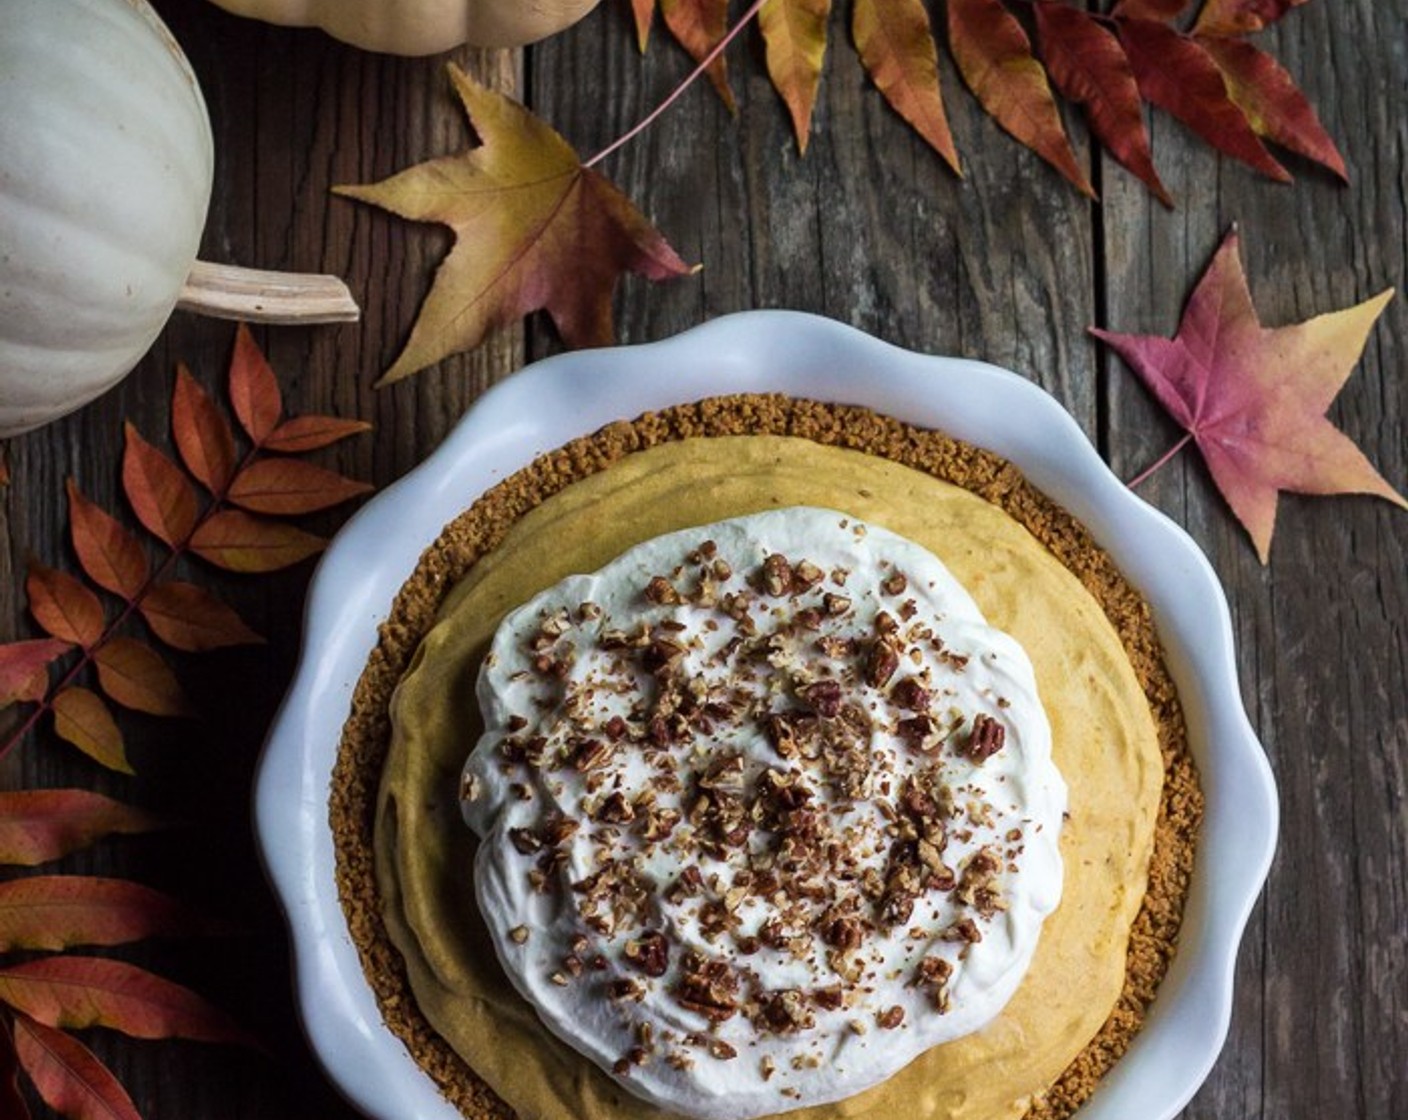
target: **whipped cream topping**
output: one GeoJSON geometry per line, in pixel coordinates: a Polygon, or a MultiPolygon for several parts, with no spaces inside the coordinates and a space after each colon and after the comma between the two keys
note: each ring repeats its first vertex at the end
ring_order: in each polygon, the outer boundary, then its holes
{"type": "Polygon", "coordinates": [[[1011,638],[987,624],[971,598],[936,557],[915,543],[831,510],[793,507],[668,534],[632,548],[596,573],[566,578],[503,619],[481,669],[477,690],[486,729],[463,769],[464,818],[481,838],[474,870],[477,898],[503,968],[550,1029],[638,1096],[687,1117],[739,1120],[848,1097],[887,1078],[928,1048],[980,1029],[1006,1005],[1029,965],[1043,922],[1061,897],[1059,837],[1067,790],[1050,757],[1050,731],[1027,656],[1011,638]]]}

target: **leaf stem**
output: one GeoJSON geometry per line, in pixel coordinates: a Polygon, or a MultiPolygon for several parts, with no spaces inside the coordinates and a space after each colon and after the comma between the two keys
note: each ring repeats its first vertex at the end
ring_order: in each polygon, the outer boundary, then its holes
{"type": "Polygon", "coordinates": [[[755,0],[728,32],[699,63],[693,71],[674,89],[668,97],[647,116],[626,133],[583,163],[584,168],[591,168],[628,143],[652,125],[712,64],[747,25],[754,20],[766,0],[755,0]]]}
{"type": "Polygon", "coordinates": [[[1186,433],[1182,438],[1151,465],[1126,484],[1132,490],[1137,488],[1146,480],[1164,466],[1186,447],[1193,438],[1192,433],[1186,433]]]}

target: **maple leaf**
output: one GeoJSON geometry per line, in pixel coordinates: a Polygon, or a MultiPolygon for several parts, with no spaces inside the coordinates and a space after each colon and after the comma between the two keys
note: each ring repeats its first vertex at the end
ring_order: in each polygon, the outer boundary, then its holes
{"type": "Polygon", "coordinates": [[[44,1025],[22,1014],[15,1016],[15,1042],[18,1058],[45,1104],[70,1120],[142,1120],[135,1105],[115,1077],[89,1049],[64,1032],[44,1025]]]}
{"type": "Polygon", "coordinates": [[[392,383],[456,351],[475,347],[489,330],[537,310],[546,308],[569,346],[605,345],[612,340],[611,294],[619,277],[628,270],[657,281],[686,274],[690,268],[615,186],[585,165],[561,136],[509,98],[483,87],[451,63],[450,78],[471,123],[483,141],[480,147],[414,167],[376,185],[335,187],[337,193],[374,204],[408,219],[443,223],[455,231],[456,244],[439,269],[406,346],[379,384],[392,383]]]}
{"type": "Polygon", "coordinates": [[[809,142],[811,122],[821,78],[827,44],[831,0],[768,0],[759,11],[759,28],[764,39],[767,69],[774,85],[788,107],[800,151],[805,154],[809,142]]]}
{"type": "Polygon", "coordinates": [[[33,866],[54,860],[81,849],[108,835],[148,833],[166,827],[158,819],[143,811],[103,795],[79,789],[54,789],[50,790],[22,790],[0,793],[0,864],[33,866]]]}
{"type": "Polygon", "coordinates": [[[1196,442],[1220,491],[1250,534],[1263,565],[1268,561],[1280,490],[1312,494],[1367,493],[1408,508],[1408,501],[1387,483],[1352,441],[1329,422],[1325,414],[1358,360],[1373,324],[1394,293],[1392,288],[1357,306],[1286,327],[1263,328],[1250,296],[1235,229],[1228,234],[1188,302],[1178,332],[1173,338],[1120,334],[1092,328],[1092,333],[1115,349],[1187,433],[1182,443],[1196,442]]]}

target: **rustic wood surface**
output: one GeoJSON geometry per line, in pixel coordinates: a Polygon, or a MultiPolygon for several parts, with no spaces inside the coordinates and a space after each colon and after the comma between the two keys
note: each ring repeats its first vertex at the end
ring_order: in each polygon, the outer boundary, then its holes
{"type": "MultiPolygon", "coordinates": [[[[1216,156],[1161,113],[1152,120],[1158,166],[1180,203],[1170,212],[1075,134],[1105,200],[1092,206],[986,120],[945,65],[945,88],[968,178],[960,182],[889,112],[863,78],[839,16],[810,154],[798,158],[781,104],[764,79],[756,37],[730,53],[740,112],[734,121],[704,84],[604,167],[703,272],[671,287],[627,282],[617,303],[623,341],[656,339],[724,312],[786,306],[828,314],[910,348],[984,358],[1021,371],[1061,399],[1122,477],[1136,473],[1176,439],[1175,431],[1125,369],[1087,341],[1086,325],[1166,333],[1225,228],[1240,222],[1251,285],[1266,322],[1277,325],[1346,305],[1408,278],[1408,7],[1403,0],[1321,0],[1293,13],[1264,40],[1302,83],[1347,156],[1351,187],[1292,159],[1300,183],[1288,190],[1216,156]]],[[[1280,782],[1283,824],[1279,854],[1239,955],[1235,1014],[1227,1047],[1187,1118],[1408,1117],[1408,516],[1371,499],[1284,499],[1271,565],[1264,570],[1194,456],[1186,453],[1144,487],[1143,494],[1188,529],[1211,558],[1231,598],[1244,699],[1280,782]]],[[[463,145],[468,135],[437,60],[391,60],[342,47],[316,32],[280,30],[237,19],[195,0],[157,0],[202,79],[218,152],[215,198],[202,254],[212,260],[345,275],[366,310],[360,326],[259,331],[292,409],[369,418],[377,430],[324,455],[329,465],[384,486],[420,461],[484,387],[558,344],[540,319],[386,391],[370,387],[403,341],[448,236],[329,196],[332,183],[367,181],[463,145]]],[[[189,1044],[132,1042],[99,1030],[86,1037],[120,1075],[148,1120],[274,1120],[354,1116],[323,1079],[297,1028],[282,923],[260,869],[249,827],[249,787],[262,737],[293,669],[308,567],[268,578],[224,578],[202,571],[270,641],[265,649],[183,658],[178,666],[204,717],[190,722],[127,719],[137,779],[109,776],[44,731],[4,765],[6,784],[92,787],[190,822],[183,833],[107,843],[62,863],[61,870],[123,874],[163,887],[243,927],[234,941],[150,944],[129,955],[206,993],[267,1039],[272,1058],[189,1044]]],[[[0,496],[0,638],[31,635],[20,586],[28,557],[71,567],[62,496],[66,476],[115,509],[123,419],[154,437],[166,432],[174,363],[181,359],[218,391],[233,332],[229,325],[178,314],[136,373],[89,409],[7,446],[13,482],[0,496]]],[[[661,40],[643,61],[634,49],[625,2],[611,1],[575,30],[526,54],[456,55],[484,79],[517,91],[585,153],[603,146],[651,108],[688,69],[681,52],[661,40]]],[[[1408,485],[1408,300],[1391,305],[1332,415],[1398,487],[1408,485]]]]}

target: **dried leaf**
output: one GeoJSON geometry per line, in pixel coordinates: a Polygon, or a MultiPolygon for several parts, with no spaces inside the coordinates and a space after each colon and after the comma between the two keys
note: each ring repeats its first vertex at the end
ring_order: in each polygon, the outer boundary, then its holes
{"type": "Polygon", "coordinates": [[[313,512],[334,506],[370,491],[374,488],[313,464],[294,459],[277,459],[258,460],[239,473],[230,487],[229,498],[233,503],[252,512],[276,515],[295,515],[313,512]]]}
{"type": "Polygon", "coordinates": [[[26,1016],[16,1015],[16,1045],[19,1058],[45,1104],[70,1120],[142,1120],[133,1102],[116,1078],[93,1053],[70,1035],[42,1024],[26,1016]]]}
{"type": "Polygon", "coordinates": [[[1115,6],[1111,14],[1117,18],[1134,18],[1169,22],[1177,18],[1188,6],[1190,0],[1121,0],[1115,6]]]}
{"type": "Polygon", "coordinates": [[[106,768],[129,775],[135,773],[126,756],[123,737],[107,705],[96,693],[79,686],[69,686],[60,691],[51,703],[57,734],[106,768]]]}
{"type": "Polygon", "coordinates": [[[37,702],[43,699],[48,690],[48,668],[54,661],[74,648],[70,642],[54,639],[33,639],[0,645],[0,710],[18,702],[37,702]]]}
{"type": "Polygon", "coordinates": [[[175,547],[184,542],[194,527],[198,516],[196,492],[184,473],[166,454],[144,439],[130,422],[125,425],[126,445],[122,468],[122,478],[124,489],[139,521],[151,532],[169,546],[175,547]]]}
{"type": "Polygon", "coordinates": [[[110,639],[94,652],[93,658],[97,666],[99,683],[112,699],[126,707],[153,715],[169,717],[190,716],[192,712],[177,679],[167,664],[152,647],[134,639],[118,636],[110,639]]]}
{"type": "Polygon", "coordinates": [[[1032,54],[1030,42],[1023,28],[998,0],[948,0],[950,45],[961,74],[986,111],[1008,132],[1047,161],[1083,193],[1093,198],[1095,193],[1072,150],[1043,67],[1032,54]]]}
{"type": "Polygon", "coordinates": [[[1149,135],[1143,118],[1139,88],[1127,57],[1116,36],[1085,12],[1062,4],[1036,4],[1034,11],[1041,49],[1053,82],[1065,98],[1084,107],[1092,132],[1118,162],[1137,176],[1168,207],[1173,202],[1154,168],[1149,135]]]}
{"type": "Polygon", "coordinates": [[[71,575],[32,561],[28,571],[26,590],[30,612],[41,627],[54,638],[86,647],[91,645],[101,637],[105,624],[103,608],[98,596],[79,580],[71,575]]]}
{"type": "Polygon", "coordinates": [[[888,103],[938,152],[958,175],[963,174],[950,128],[939,83],[937,50],[930,19],[922,0],[854,0],[852,34],[863,65],[888,103]]]}
{"type": "Polygon", "coordinates": [[[639,48],[642,54],[647,50],[655,9],[655,0],[632,0],[632,6],[639,48]]]}
{"type": "Polygon", "coordinates": [[[229,372],[229,390],[234,411],[245,431],[256,445],[261,445],[277,428],[282,412],[282,398],[274,373],[247,326],[241,322],[237,330],[229,372]]]}
{"type": "Polygon", "coordinates": [[[366,421],[350,420],[327,416],[310,415],[291,418],[279,425],[263,444],[265,451],[285,453],[302,453],[327,447],[351,436],[371,430],[372,425],[366,421]]]}
{"type": "Polygon", "coordinates": [[[205,589],[187,582],[171,581],[155,585],[140,604],[141,613],[156,636],[174,648],[190,652],[200,652],[240,645],[264,643],[264,639],[245,624],[234,610],[205,589]]]}
{"type": "Polygon", "coordinates": [[[1249,43],[1233,39],[1209,39],[1200,41],[1221,72],[1230,98],[1245,115],[1255,133],[1325,166],[1347,183],[1348,176],[1343,157],[1321,123],[1314,109],[1286,70],[1274,59],[1249,43]]]}
{"type": "Polygon", "coordinates": [[[202,523],[192,537],[191,548],[196,555],[227,570],[249,573],[266,573],[286,568],[322,550],[327,545],[325,540],[289,525],[253,517],[241,511],[230,510],[218,513],[202,523]]]}
{"type": "Polygon", "coordinates": [[[214,494],[222,494],[233,476],[237,457],[233,432],[224,414],[183,363],[178,366],[177,379],[172,401],[172,425],[173,437],[182,459],[195,478],[214,494]]]}
{"type": "Polygon", "coordinates": [[[1394,293],[1390,290],[1353,308],[1327,314],[1290,327],[1263,328],[1252,303],[1234,231],[1228,235],[1189,301],[1176,337],[1169,339],[1092,330],[1123,357],[1200,448],[1214,481],[1252,537],[1263,564],[1269,557],[1279,490],[1313,494],[1368,493],[1408,508],[1408,502],[1381,477],[1351,440],[1324,416],[1363,351],[1369,330],[1394,293]]]}
{"type": "Polygon", "coordinates": [[[764,40],[767,69],[774,85],[788,107],[800,151],[805,155],[825,57],[831,0],[767,0],[758,14],[759,27],[764,40]]]}
{"type": "Polygon", "coordinates": [[[149,570],[145,554],[137,537],[79,491],[72,480],[66,482],[69,501],[71,534],[74,547],[82,568],[99,586],[130,601],[140,593],[147,579],[149,570]]]}
{"type": "Polygon", "coordinates": [[[406,347],[380,383],[391,383],[452,353],[477,345],[489,330],[546,307],[569,346],[603,345],[612,339],[611,296],[618,277],[629,270],[659,281],[689,271],[661,236],[612,184],[580,163],[578,156],[556,132],[505,96],[480,86],[452,64],[449,74],[483,144],[479,148],[419,165],[376,185],[336,188],[339,193],[378,205],[409,219],[442,222],[456,231],[456,245],[441,266],[406,347]]]}
{"type": "Polygon", "coordinates": [[[1278,20],[1291,9],[1307,2],[1307,0],[1207,0],[1194,27],[1194,33],[1201,36],[1220,37],[1235,36],[1255,32],[1278,20]]]}
{"type": "Polygon", "coordinates": [[[15,1040],[5,1016],[0,1015],[0,1115],[13,1120],[29,1120],[30,1114],[18,1084],[19,1061],[15,1040]]]}
{"type": "Polygon", "coordinates": [[[111,946],[157,937],[170,937],[212,933],[221,928],[170,897],[146,886],[124,880],[73,875],[30,876],[0,884],[0,951],[30,950],[57,951],[81,945],[111,946]]]}
{"type": "MultiPolygon", "coordinates": [[[[700,63],[726,36],[728,29],[728,0],[659,0],[659,6],[663,20],[673,36],[686,50],[696,63],[700,63]]],[[[731,114],[737,111],[736,100],[729,83],[725,58],[722,54],[711,63],[707,72],[715,88],[731,114]]]]}
{"type": "Polygon", "coordinates": [[[98,839],[113,834],[133,835],[155,831],[165,826],[159,820],[141,810],[96,793],[79,789],[54,789],[50,790],[25,790],[0,793],[0,864],[34,866],[59,858],[88,846],[98,839]]]}
{"type": "Polygon", "coordinates": [[[70,955],[43,958],[0,970],[0,999],[46,1026],[73,1029],[102,1026],[144,1039],[175,1038],[259,1047],[258,1042],[211,1003],[187,989],[125,962],[88,956],[70,955]]]}
{"type": "Polygon", "coordinates": [[[1242,111],[1231,100],[1220,71],[1207,51],[1198,43],[1159,23],[1142,20],[1126,20],[1119,23],[1119,33],[1144,97],[1170,113],[1213,146],[1278,181],[1291,182],[1290,174],[1274,159],[1254,133],[1242,111]]]}

